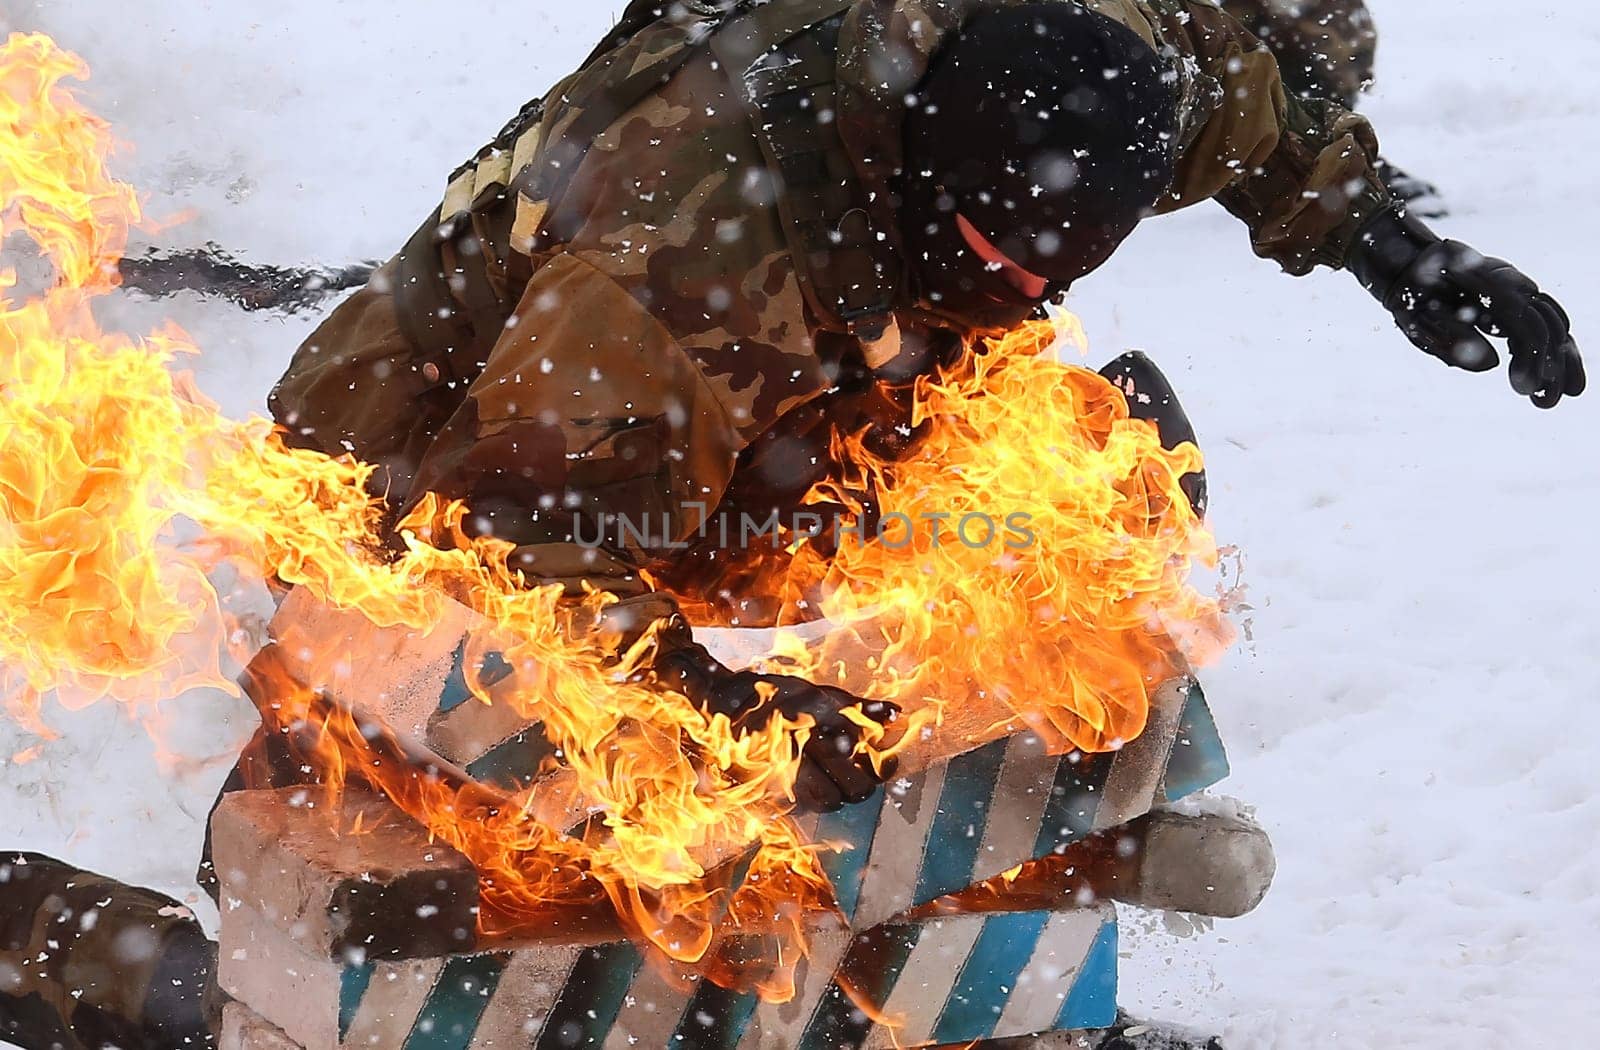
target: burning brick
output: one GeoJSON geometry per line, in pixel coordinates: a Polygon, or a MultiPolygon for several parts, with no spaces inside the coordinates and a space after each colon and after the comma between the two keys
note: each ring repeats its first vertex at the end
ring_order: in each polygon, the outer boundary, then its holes
{"type": "Polygon", "coordinates": [[[1192,679],[1177,679],[1156,692],[1146,734],[1117,753],[1049,755],[1037,735],[1018,732],[897,779],[867,801],[821,817],[815,825],[815,839],[848,844],[848,849],[823,858],[843,910],[858,930],[875,926],[905,911],[1060,850],[1094,832],[1116,826],[1162,802],[1184,797],[1225,777],[1227,761],[1200,688],[1192,679]]]}
{"type": "MultiPolygon", "coordinates": [[[[1115,922],[1111,906],[934,916],[900,920],[860,933],[825,913],[812,918],[811,955],[800,967],[795,1000],[777,1005],[719,987],[689,967],[652,959],[622,934],[575,930],[564,943],[552,938],[485,951],[454,943],[465,863],[432,846],[387,804],[351,789],[337,806],[294,805],[295,791],[239,793],[218,809],[213,822],[223,886],[221,977],[222,988],[254,1011],[230,1021],[230,1047],[278,1050],[278,1037],[307,1050],[404,1047],[523,1048],[690,1046],[712,1050],[781,1048],[838,1038],[868,1048],[1013,1035],[1066,1025],[1089,1028],[1109,1023],[1115,1004],[1115,922]],[[348,914],[388,918],[391,930],[359,937],[370,950],[339,951],[361,927],[343,921],[348,914]],[[411,888],[440,892],[450,891],[439,914],[425,914],[411,888]],[[359,817],[364,830],[334,835],[359,817]],[[350,897],[375,902],[344,909],[350,897]],[[370,884],[352,873],[372,871],[370,884]]],[[[743,936],[732,936],[712,950],[735,954],[743,936]]],[[[749,938],[751,953],[759,953],[761,938],[749,938]]]]}
{"type": "Polygon", "coordinates": [[[283,1031],[265,1020],[241,1003],[231,1002],[223,1008],[222,1027],[218,1043],[219,1050],[302,1050],[283,1031]]]}
{"type": "Polygon", "coordinates": [[[354,789],[332,796],[318,789],[234,792],[221,800],[213,824],[214,861],[227,892],[224,908],[248,908],[285,932],[311,955],[333,958],[346,956],[401,957],[457,951],[473,947],[478,898],[477,875],[466,859],[450,848],[431,840],[423,829],[381,797],[354,789]]]}
{"type": "MultiPolygon", "coordinates": [[[[429,630],[403,626],[377,628],[359,612],[337,609],[316,600],[305,588],[297,588],[287,594],[270,626],[286,670],[302,686],[327,695],[359,711],[378,718],[403,737],[422,742],[430,718],[439,710],[453,671],[458,671],[459,651],[464,637],[479,620],[468,608],[448,600],[440,602],[441,613],[429,630]]],[[[463,700],[468,695],[463,684],[459,694],[463,700]]]]}
{"type": "MultiPolygon", "coordinates": [[[[272,660],[295,685],[314,691],[366,721],[382,722],[419,765],[432,763],[449,776],[469,776],[503,788],[525,788],[553,763],[554,755],[536,720],[522,716],[510,702],[484,703],[473,695],[467,664],[472,634],[484,627],[482,619],[461,604],[442,600],[443,613],[430,630],[374,626],[359,612],[327,606],[301,587],[287,594],[271,624],[275,645],[257,657],[257,665],[272,660]]],[[[532,817],[556,828],[575,828],[591,815],[570,779],[557,776],[541,787],[532,817]]],[[[507,678],[512,670],[491,652],[469,671],[474,680],[488,687],[507,678]]],[[[254,676],[270,690],[275,684],[271,674],[254,676]]],[[[271,696],[255,696],[256,703],[272,703],[271,696]]]]}

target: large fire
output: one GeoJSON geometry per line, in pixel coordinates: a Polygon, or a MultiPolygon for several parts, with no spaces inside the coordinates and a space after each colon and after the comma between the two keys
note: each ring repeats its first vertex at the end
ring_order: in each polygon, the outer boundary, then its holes
{"type": "MultiPolygon", "coordinates": [[[[463,506],[428,500],[402,525],[399,544],[381,534],[382,505],[365,492],[366,465],[286,447],[265,419],[228,420],[172,365],[194,349],[175,327],[139,340],[99,328],[91,306],[117,285],[117,262],[140,213],[135,191],[107,173],[111,134],[60,82],[87,75],[83,63],[42,36],[13,35],[0,52],[0,231],[27,234],[56,270],[52,288],[18,304],[6,275],[0,321],[0,695],[13,715],[43,733],[40,700],[153,702],[195,682],[227,685],[221,661],[233,632],[207,575],[225,561],[247,575],[298,587],[381,626],[427,627],[453,598],[483,616],[517,679],[492,698],[540,720],[606,832],[577,838],[533,818],[536,789],[505,794],[453,777],[424,775],[403,759],[407,746],[279,675],[263,715],[291,733],[330,785],[355,770],[479,868],[484,886],[483,928],[492,934],[534,929],[555,910],[610,904],[629,929],[679,960],[702,960],[725,913],[747,928],[774,924],[794,938],[807,911],[828,907],[830,890],[812,846],[789,817],[798,725],[778,720],[744,737],[675,694],[635,680],[653,639],[624,652],[585,626],[607,599],[597,594],[575,609],[553,589],[529,588],[507,565],[507,545],[462,534],[463,506]],[[172,543],[175,530],[193,525],[210,540],[200,554],[172,543]],[[747,877],[732,891],[727,859],[755,846],[747,877]]],[[[1142,731],[1149,689],[1171,671],[1176,633],[1197,653],[1226,636],[1217,606],[1188,584],[1189,568],[1213,553],[1176,482],[1199,463],[1196,450],[1162,451],[1151,426],[1129,420],[1121,394],[1093,373],[1058,364],[1046,353],[1054,331],[1030,326],[916,392],[927,434],[915,457],[890,464],[842,434],[835,450],[851,471],[814,495],[852,507],[870,480],[884,514],[1028,512],[1036,542],[1024,549],[917,541],[908,546],[847,543],[829,560],[803,544],[762,585],[812,597],[837,628],[820,647],[783,646],[772,661],[902,704],[916,730],[956,732],[946,713],[976,691],[994,697],[1064,748],[1111,749],[1142,731]]],[[[862,747],[880,759],[892,745],[869,737],[862,747]]],[[[782,976],[761,986],[770,997],[786,995],[782,976]]]]}
{"type": "Polygon", "coordinates": [[[863,696],[907,702],[943,716],[978,698],[1026,723],[1061,750],[1113,751],[1143,732],[1151,690],[1180,671],[1180,648],[1190,660],[1205,661],[1231,636],[1216,601],[1187,584],[1192,565],[1214,559],[1215,548],[1178,485],[1181,476],[1202,466],[1194,445],[1164,451],[1150,423],[1131,419],[1124,395],[1096,372],[1062,364],[1047,353],[1062,335],[1062,325],[1043,322],[1024,325],[917,387],[913,427],[927,427],[912,455],[890,461],[871,454],[860,435],[836,435],[834,453],[847,470],[812,491],[814,503],[859,509],[869,499],[884,525],[879,543],[848,538],[825,556],[805,542],[771,566],[757,586],[777,590],[787,599],[783,614],[810,602],[835,628],[819,646],[785,648],[781,659],[809,677],[838,680],[863,696]],[[862,652],[874,655],[869,674],[859,665],[862,652]]]}

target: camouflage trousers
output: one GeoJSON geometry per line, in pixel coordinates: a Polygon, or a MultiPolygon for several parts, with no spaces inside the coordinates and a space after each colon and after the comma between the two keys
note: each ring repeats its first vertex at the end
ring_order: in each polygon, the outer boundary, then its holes
{"type": "Polygon", "coordinates": [[[80,870],[38,854],[14,853],[0,856],[0,1040],[31,1050],[172,1050],[215,1045],[209,1018],[216,952],[186,908],[163,895],[80,870]]]}
{"type": "Polygon", "coordinates": [[[1373,80],[1377,38],[1374,22],[1362,0],[1221,0],[1221,7],[1263,40],[1276,56],[1286,88],[1301,96],[1333,99],[1352,109],[1360,93],[1373,80]]]}

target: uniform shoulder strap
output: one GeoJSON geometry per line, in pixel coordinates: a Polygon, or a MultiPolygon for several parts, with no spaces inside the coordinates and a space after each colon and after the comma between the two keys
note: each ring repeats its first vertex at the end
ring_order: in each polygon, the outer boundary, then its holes
{"type": "Polygon", "coordinates": [[[890,322],[902,283],[893,214],[876,209],[836,128],[839,29],[858,0],[793,0],[756,7],[717,30],[710,46],[748,108],[763,155],[783,186],[776,206],[792,254],[800,289],[821,328],[875,339],[890,322]]]}
{"type": "Polygon", "coordinates": [[[957,0],[861,0],[845,16],[839,33],[836,129],[852,164],[872,225],[882,239],[879,251],[903,259],[903,247],[899,225],[897,183],[904,170],[903,128],[907,98],[924,76],[933,57],[949,32],[958,27],[967,5],[957,0]]]}

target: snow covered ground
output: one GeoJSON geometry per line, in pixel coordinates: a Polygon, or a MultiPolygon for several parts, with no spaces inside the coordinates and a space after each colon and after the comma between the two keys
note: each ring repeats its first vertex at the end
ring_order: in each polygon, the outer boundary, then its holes
{"type": "MultiPolygon", "coordinates": [[[[1349,277],[1329,273],[1294,282],[1250,255],[1242,228],[1209,206],[1141,230],[1112,265],[1079,285],[1070,304],[1085,318],[1098,361],[1129,345],[1154,353],[1182,391],[1209,457],[1216,532],[1244,552],[1249,601],[1247,640],[1204,677],[1236,763],[1228,790],[1256,805],[1281,855],[1277,887],[1254,916],[1181,937],[1130,915],[1123,1001],[1141,1013],[1221,1029],[1233,1048],[1590,1046],[1600,1025],[1600,772],[1600,707],[1600,577],[1592,544],[1600,497],[1598,394],[1542,414],[1512,395],[1503,377],[1453,373],[1412,350],[1349,277]]],[[[60,0],[11,8],[11,28],[46,28],[96,67],[90,95],[134,148],[123,163],[158,217],[189,216],[159,240],[224,243],[261,262],[386,256],[439,197],[442,175],[589,48],[619,4],[285,0],[275,3],[60,0]]],[[[1600,338],[1587,284],[1600,234],[1593,169],[1600,117],[1593,66],[1600,26],[1560,0],[1370,0],[1384,36],[1379,87],[1368,108],[1393,158],[1442,184],[1456,212],[1441,228],[1522,266],[1568,305],[1580,337],[1600,338]]],[[[162,772],[136,728],[106,711],[55,717],[67,734],[30,766],[0,766],[0,844],[41,849],[186,896],[206,810],[249,717],[238,704],[196,695],[174,709],[189,750],[218,760],[162,772]]],[[[202,384],[234,413],[259,411],[266,390],[314,319],[261,318],[189,301],[117,305],[119,321],[139,329],[172,315],[203,345],[202,384]]],[[[0,755],[20,745],[0,727],[0,755]]]]}

